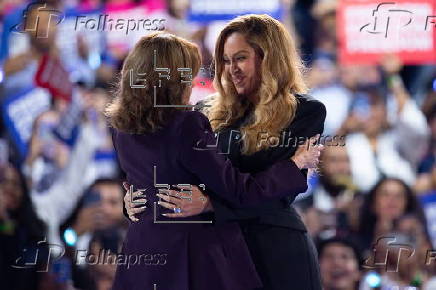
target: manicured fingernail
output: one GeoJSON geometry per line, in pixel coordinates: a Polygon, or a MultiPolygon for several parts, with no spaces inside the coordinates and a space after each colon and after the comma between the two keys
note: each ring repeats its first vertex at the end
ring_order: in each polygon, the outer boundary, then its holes
{"type": "Polygon", "coordinates": [[[163,214],[161,215],[166,217],[167,215],[168,214],[163,214]]]}

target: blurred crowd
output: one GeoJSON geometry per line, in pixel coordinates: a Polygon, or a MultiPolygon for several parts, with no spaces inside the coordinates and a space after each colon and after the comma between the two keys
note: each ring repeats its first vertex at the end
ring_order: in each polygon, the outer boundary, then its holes
{"type": "MultiPolygon", "coordinates": [[[[0,3],[0,27],[1,37],[0,60],[0,101],[2,116],[0,120],[0,289],[109,289],[115,273],[115,265],[110,263],[96,263],[89,257],[103,253],[116,254],[121,248],[128,221],[123,215],[124,177],[118,166],[108,127],[103,112],[112,95],[123,60],[138,38],[151,31],[137,29],[128,34],[124,31],[108,31],[75,27],[77,15],[108,15],[116,19],[138,17],[164,20],[164,29],[197,43],[202,52],[203,68],[195,79],[191,103],[195,103],[213,93],[211,60],[216,38],[225,21],[193,22],[187,17],[190,0],[46,0],[46,8],[62,13],[63,20],[57,22],[24,0],[7,0],[0,3]],[[23,22],[37,18],[43,30],[28,29],[23,22]],[[49,70],[50,65],[58,70],[49,70]]],[[[321,157],[319,172],[311,176],[309,190],[298,197],[295,204],[317,246],[322,279],[325,290],[382,289],[436,289],[436,237],[436,66],[430,62],[426,65],[404,65],[396,55],[385,55],[377,65],[341,65],[338,60],[338,41],[336,33],[337,0],[289,0],[282,3],[285,8],[282,20],[295,38],[306,66],[306,79],[310,89],[309,94],[327,105],[327,117],[323,137],[326,145],[321,157]]]]}

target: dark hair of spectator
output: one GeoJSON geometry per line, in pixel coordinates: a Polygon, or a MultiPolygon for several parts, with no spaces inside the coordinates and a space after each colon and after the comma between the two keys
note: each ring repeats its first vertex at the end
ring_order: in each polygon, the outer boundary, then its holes
{"type": "Polygon", "coordinates": [[[318,252],[318,258],[320,259],[326,247],[334,243],[337,243],[342,245],[348,248],[352,249],[353,252],[357,263],[358,263],[359,269],[360,271],[362,268],[363,262],[363,258],[361,254],[362,250],[360,248],[358,244],[354,239],[350,237],[340,236],[336,236],[334,237],[319,241],[317,246],[318,252]]]}
{"type": "Polygon", "coordinates": [[[393,181],[397,182],[402,185],[405,191],[406,195],[406,206],[404,214],[415,214],[423,224],[426,229],[426,221],[424,213],[421,207],[412,190],[405,182],[400,179],[394,178],[384,178],[379,180],[376,185],[372,188],[365,198],[361,209],[360,214],[358,233],[363,243],[362,245],[366,248],[370,248],[373,239],[375,228],[377,221],[377,217],[373,209],[376,196],[380,188],[385,182],[389,181],[393,181]]]}

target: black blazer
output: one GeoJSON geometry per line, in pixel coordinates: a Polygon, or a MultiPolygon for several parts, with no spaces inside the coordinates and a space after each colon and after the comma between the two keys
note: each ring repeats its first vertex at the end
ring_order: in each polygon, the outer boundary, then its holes
{"type": "MultiPolygon", "coordinates": [[[[271,147],[265,150],[260,151],[250,156],[242,155],[241,150],[242,145],[239,141],[241,136],[239,129],[244,122],[250,117],[247,114],[238,121],[219,132],[218,137],[218,145],[221,152],[225,152],[234,165],[239,168],[242,172],[248,172],[253,173],[262,171],[269,167],[279,160],[285,160],[290,158],[296,151],[298,144],[298,138],[303,140],[322,133],[324,129],[324,123],[326,116],[326,107],[320,102],[307,95],[297,95],[298,103],[296,114],[294,119],[285,131],[291,134],[286,136],[285,141],[275,147],[271,147]]],[[[291,204],[295,199],[298,194],[291,194],[284,198],[262,203],[261,205],[250,207],[234,207],[217,195],[209,193],[215,212],[215,221],[217,224],[224,223],[231,221],[253,221],[257,223],[264,224],[282,226],[303,231],[307,231],[298,214],[291,204]]]]}

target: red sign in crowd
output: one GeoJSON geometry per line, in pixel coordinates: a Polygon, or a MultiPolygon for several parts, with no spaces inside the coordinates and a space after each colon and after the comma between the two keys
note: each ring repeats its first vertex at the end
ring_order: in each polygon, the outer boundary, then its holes
{"type": "Polygon", "coordinates": [[[377,0],[367,0],[363,1],[353,0],[339,1],[337,17],[337,30],[339,49],[339,59],[342,64],[372,64],[377,62],[382,55],[393,53],[398,55],[405,64],[411,64],[436,63],[436,2],[432,0],[397,0],[393,2],[381,2],[377,0]]]}
{"type": "Polygon", "coordinates": [[[53,56],[45,55],[42,59],[39,67],[37,72],[35,76],[35,82],[37,86],[48,89],[53,97],[60,98],[70,101],[71,99],[73,87],[71,82],[69,78],[69,74],[64,68],[61,63],[59,59],[53,56]]]}

